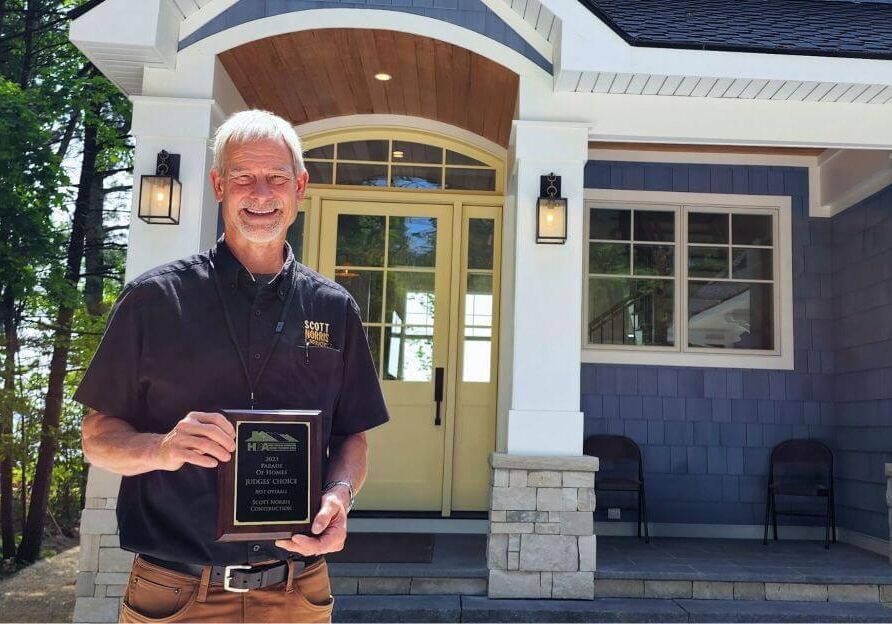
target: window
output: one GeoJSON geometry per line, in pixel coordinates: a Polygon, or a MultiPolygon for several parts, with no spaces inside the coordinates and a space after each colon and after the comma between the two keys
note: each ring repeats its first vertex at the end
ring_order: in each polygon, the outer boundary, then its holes
{"type": "Polygon", "coordinates": [[[789,198],[616,191],[587,191],[586,220],[587,243],[585,264],[583,361],[598,362],[768,368],[793,368],[789,198]]]}
{"type": "Polygon", "coordinates": [[[470,156],[439,146],[405,140],[389,139],[370,139],[345,141],[324,145],[307,150],[304,155],[305,163],[312,185],[323,184],[425,190],[497,191],[496,168],[470,156]]]}

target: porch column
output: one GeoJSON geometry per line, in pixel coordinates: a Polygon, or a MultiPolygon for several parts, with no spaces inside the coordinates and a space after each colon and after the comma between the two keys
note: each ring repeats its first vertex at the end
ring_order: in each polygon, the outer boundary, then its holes
{"type": "MultiPolygon", "coordinates": [[[[152,267],[196,252],[211,246],[215,240],[218,208],[207,177],[213,161],[208,142],[224,116],[214,100],[158,97],[133,97],[133,133],[136,140],[131,216],[125,278],[128,282],[152,267]],[[157,153],[163,149],[181,155],[179,178],[182,184],[182,207],[179,225],[147,224],[138,218],[140,175],[154,173],[157,153]]],[[[115,509],[121,477],[91,466],[89,473],[85,506],[80,526],[81,546],[76,585],[75,622],[117,622],[120,600],[127,583],[133,555],[120,549],[115,509]]]]}
{"type": "Polygon", "coordinates": [[[508,301],[511,328],[510,381],[511,386],[507,428],[506,453],[522,455],[578,456],[582,454],[583,415],[580,409],[580,353],[581,347],[584,233],[583,228],[583,173],[587,156],[588,124],[561,122],[515,121],[510,145],[513,167],[509,196],[513,201],[513,261],[508,253],[506,271],[513,274],[513,301],[508,301]],[[541,176],[552,172],[561,177],[562,195],[568,199],[568,240],[562,245],[536,243],[536,208],[541,176]]]}

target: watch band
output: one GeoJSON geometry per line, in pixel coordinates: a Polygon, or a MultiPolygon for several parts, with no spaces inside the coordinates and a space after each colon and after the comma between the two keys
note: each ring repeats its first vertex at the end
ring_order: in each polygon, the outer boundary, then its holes
{"type": "Polygon", "coordinates": [[[341,480],[337,480],[335,481],[331,481],[326,483],[323,488],[323,494],[336,486],[341,485],[345,486],[348,490],[349,496],[349,504],[346,513],[349,513],[352,509],[354,505],[354,491],[352,485],[349,481],[341,480]]]}

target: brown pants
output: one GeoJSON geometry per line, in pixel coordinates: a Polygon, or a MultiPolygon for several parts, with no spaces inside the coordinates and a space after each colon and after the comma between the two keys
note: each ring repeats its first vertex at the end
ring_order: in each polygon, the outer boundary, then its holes
{"type": "Polygon", "coordinates": [[[209,583],[209,568],[205,568],[205,573],[201,579],[185,574],[165,569],[147,562],[137,557],[134,562],[120,614],[119,622],[293,622],[330,623],[333,605],[327,567],[324,559],[295,574],[291,569],[287,581],[265,588],[236,593],[224,590],[221,584],[209,583]]]}

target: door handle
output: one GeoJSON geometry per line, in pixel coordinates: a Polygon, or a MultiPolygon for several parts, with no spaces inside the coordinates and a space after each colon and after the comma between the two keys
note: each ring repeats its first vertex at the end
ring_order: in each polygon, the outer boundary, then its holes
{"type": "Polygon", "coordinates": [[[434,398],[436,405],[435,426],[440,426],[441,422],[440,411],[443,398],[444,372],[444,368],[440,367],[435,368],[434,391],[434,398]]]}

